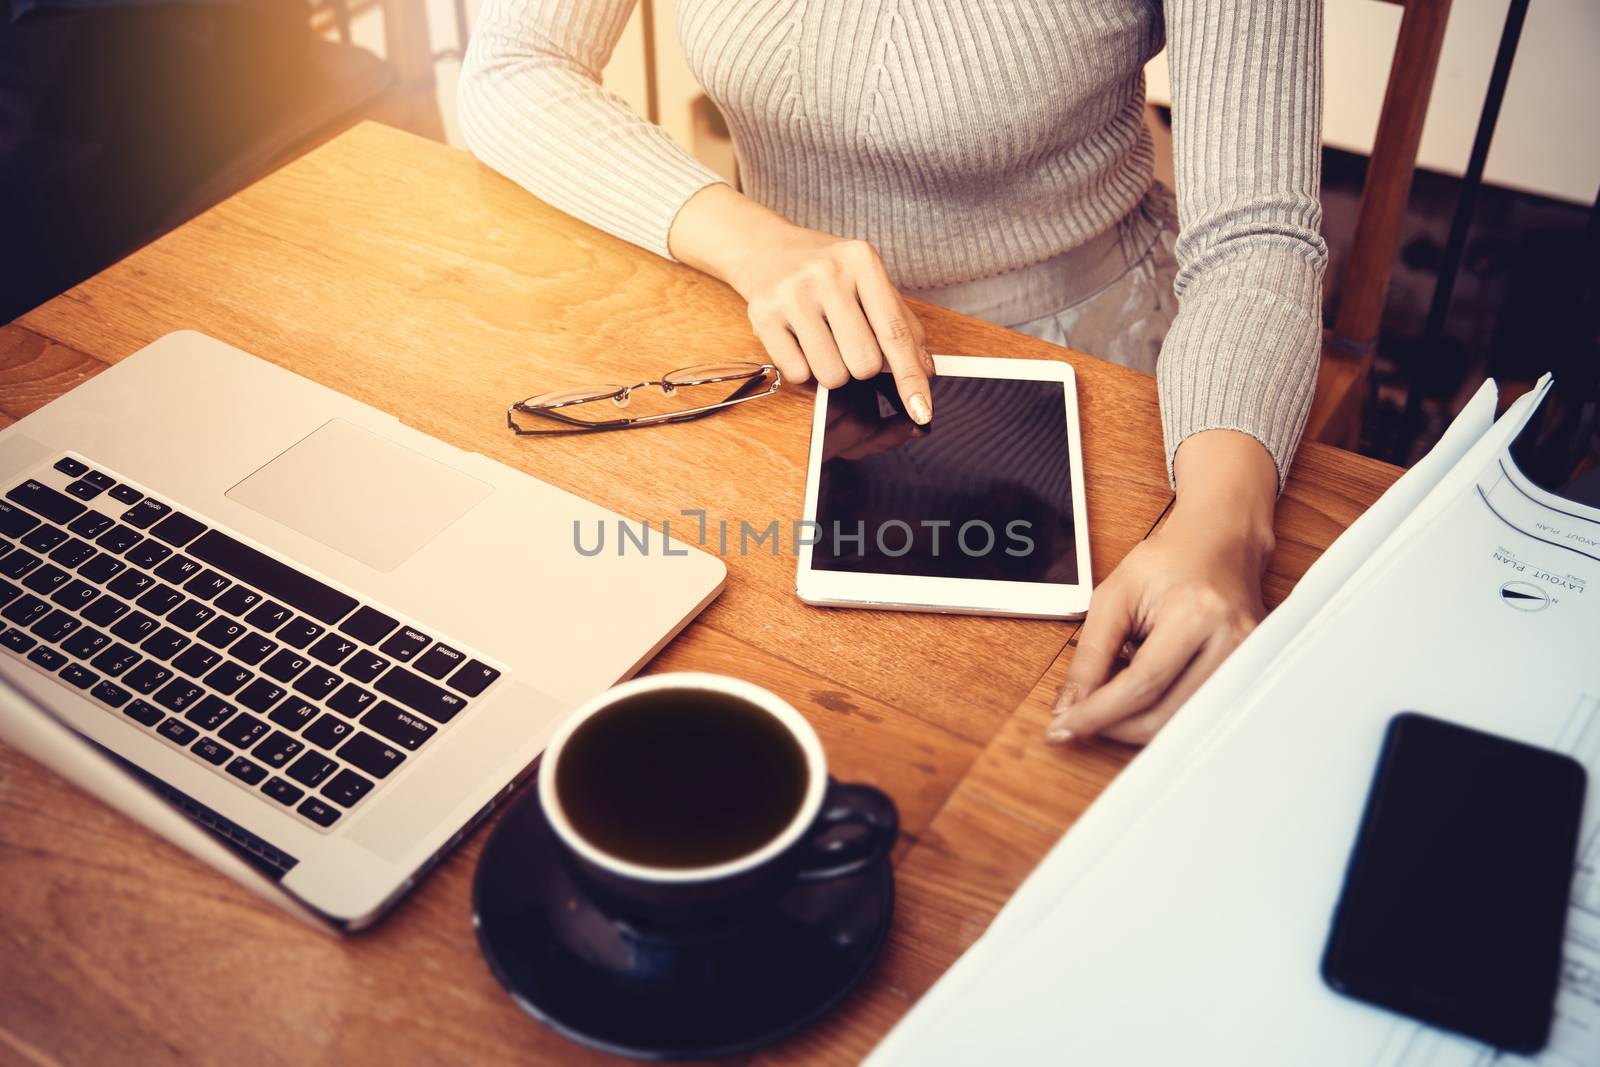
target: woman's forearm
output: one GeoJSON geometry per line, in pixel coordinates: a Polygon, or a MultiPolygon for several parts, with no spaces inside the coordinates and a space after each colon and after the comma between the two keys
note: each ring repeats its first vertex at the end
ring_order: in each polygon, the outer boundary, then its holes
{"type": "Polygon", "coordinates": [[[749,299],[748,266],[753,256],[763,249],[770,251],[804,231],[775,212],[743,195],[726,184],[716,184],[702,189],[689,199],[674,218],[668,236],[668,247],[672,257],[727,283],[749,299]]]}
{"type": "Polygon", "coordinates": [[[1175,456],[1176,501],[1171,521],[1183,526],[1201,524],[1223,537],[1235,539],[1249,556],[1263,566],[1275,543],[1273,523],[1279,481],[1276,462],[1260,441],[1245,433],[1222,428],[1194,433],[1183,442],[1175,456]]]}

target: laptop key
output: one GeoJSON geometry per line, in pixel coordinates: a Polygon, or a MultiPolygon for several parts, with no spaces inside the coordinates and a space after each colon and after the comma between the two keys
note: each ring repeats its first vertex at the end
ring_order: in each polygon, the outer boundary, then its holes
{"type": "Polygon", "coordinates": [[[42,562],[39,557],[21,547],[17,547],[0,560],[0,575],[11,578],[19,578],[42,562]]]}
{"type": "Polygon", "coordinates": [[[342,770],[325,784],[319,792],[344,808],[351,808],[372,790],[374,782],[347,768],[342,770]]]}
{"type": "Polygon", "coordinates": [[[371,706],[376,699],[374,694],[352,683],[346,683],[326,702],[330,708],[350,718],[357,718],[371,706]]]}
{"type": "Polygon", "coordinates": [[[28,661],[42,667],[47,671],[54,672],[68,662],[66,656],[52,648],[42,645],[33,650],[27,657],[28,661]]]}
{"type": "Polygon", "coordinates": [[[61,642],[62,649],[76,658],[88,661],[111,641],[107,635],[92,627],[82,627],[61,642]]]}
{"type": "Polygon", "coordinates": [[[361,725],[413,752],[436,732],[436,727],[419,716],[387,701],[380,701],[361,721],[361,725]]]}
{"type": "Polygon", "coordinates": [[[404,761],[405,755],[369,734],[359,732],[337,751],[338,756],[353,766],[380,779],[384,778],[404,761]]]}
{"type": "Polygon", "coordinates": [[[390,661],[375,653],[362,649],[345,662],[341,670],[348,676],[358,682],[370,683],[390,666],[390,661]]]}
{"type": "Polygon", "coordinates": [[[197,635],[200,639],[217,648],[224,648],[245,632],[244,624],[226,616],[219,616],[204,626],[197,635]]]}
{"type": "Polygon", "coordinates": [[[199,736],[199,731],[176,718],[168,718],[157,727],[158,734],[179,745],[186,746],[199,736]]]}
{"type": "Polygon", "coordinates": [[[339,627],[341,632],[369,645],[375,645],[399,625],[397,620],[368,606],[362,606],[339,627]]]}
{"type": "Polygon", "coordinates": [[[105,490],[86,479],[80,479],[68,485],[66,491],[74,496],[84,500],[91,500],[100,495],[105,490]]]}
{"type": "Polygon", "coordinates": [[[121,503],[129,505],[136,504],[142,499],[143,495],[140,491],[124,484],[118,484],[109,491],[109,495],[121,503]]]}
{"type": "Polygon", "coordinates": [[[105,552],[100,552],[78,567],[78,572],[81,577],[98,584],[106,583],[127,567],[124,562],[105,552]]]}
{"type": "Polygon", "coordinates": [[[463,664],[465,656],[459,651],[441,643],[436,645],[418,659],[414,665],[418,671],[435,679],[442,679],[463,664]]]}
{"type": "Polygon", "coordinates": [[[76,569],[95,555],[96,551],[91,544],[76,538],[71,538],[55,549],[50,556],[51,561],[67,569],[76,569]]]}
{"type": "Polygon", "coordinates": [[[24,587],[38,593],[46,594],[51,593],[54,589],[68,580],[70,576],[64,571],[50,564],[46,564],[37,568],[27,575],[22,581],[24,587]]]}
{"type": "Polygon", "coordinates": [[[304,795],[304,791],[281,778],[274,776],[262,787],[262,792],[274,800],[286,806],[292,805],[304,795]]]}
{"type": "Polygon", "coordinates": [[[162,710],[142,700],[136,699],[123,710],[123,714],[144,726],[149,727],[154,726],[162,720],[165,714],[162,710]]]}
{"type": "Polygon", "coordinates": [[[258,629],[269,633],[293,617],[293,610],[273,601],[267,601],[258,605],[245,617],[245,621],[258,629]]]}
{"type": "Polygon", "coordinates": [[[255,711],[263,713],[284,695],[283,689],[264,678],[256,678],[238,694],[237,699],[241,704],[255,711]]]}
{"type": "Polygon", "coordinates": [[[199,600],[209,601],[231,585],[231,581],[212,569],[203,569],[184,586],[186,592],[199,600]]]}
{"type": "Polygon", "coordinates": [[[205,679],[205,684],[223,695],[230,695],[236,691],[254,677],[254,673],[235,663],[225,662],[212,671],[205,679]]]}
{"type": "Polygon", "coordinates": [[[375,682],[379,692],[439,723],[448,723],[465,705],[465,699],[461,696],[443,689],[409,669],[396,665],[375,682]]]}
{"type": "Polygon", "coordinates": [[[73,521],[68,528],[70,532],[84,538],[92,539],[98,537],[113,526],[115,521],[110,517],[94,509],[90,509],[73,521]]]}
{"type": "Polygon", "coordinates": [[[96,543],[102,548],[109,552],[120,554],[124,553],[143,539],[143,535],[128,526],[118,524],[112,527],[96,539],[96,543]]]}
{"type": "Polygon", "coordinates": [[[473,658],[445,684],[469,697],[475,697],[479,695],[500,676],[500,671],[473,658]]]}
{"type": "Polygon", "coordinates": [[[155,579],[141,571],[134,569],[130,569],[115,577],[107,586],[108,590],[125,600],[131,600],[141,595],[155,584],[155,579]]]}
{"type": "Polygon", "coordinates": [[[175,547],[182,547],[188,544],[207,529],[205,524],[183,513],[173,512],[160,520],[150,530],[151,535],[175,547]]]}
{"type": "Polygon", "coordinates": [[[73,478],[79,478],[88,471],[87,465],[70,457],[63,457],[53,464],[54,469],[73,478]]]}
{"type": "Polygon", "coordinates": [[[121,521],[140,530],[148,529],[172,510],[168,505],[150,498],[145,498],[128,509],[121,517],[121,521]]]}
{"type": "Polygon", "coordinates": [[[177,631],[169,627],[162,627],[159,631],[144,640],[140,646],[143,651],[159,659],[168,660],[181,651],[190,643],[190,639],[177,631]]]}
{"type": "Polygon", "coordinates": [[[289,730],[298,732],[319,713],[317,707],[296,696],[289,696],[270,713],[268,717],[272,722],[289,730]]]}
{"type": "Polygon", "coordinates": [[[220,766],[227,762],[233,755],[232,750],[227,748],[214,739],[207,737],[202,737],[191,746],[190,750],[212,765],[220,766]]]}
{"type": "Polygon", "coordinates": [[[233,759],[225,768],[228,774],[239,779],[252,786],[259,784],[268,774],[265,769],[242,756],[233,759]]]}
{"type": "Polygon", "coordinates": [[[155,569],[156,576],[175,585],[182,585],[203,570],[201,564],[180,554],[171,557],[155,569]]]}
{"type": "Polygon", "coordinates": [[[251,755],[272,767],[282,767],[288,764],[293,757],[303,749],[304,743],[281,732],[274,732],[257,746],[251,755]]]}
{"type": "Polygon", "coordinates": [[[98,675],[79,664],[70,662],[59,672],[59,676],[75,687],[81,689],[87,689],[100,680],[98,675]]]}
{"type": "Polygon", "coordinates": [[[170,548],[151,539],[145,539],[127,551],[124,555],[125,560],[134,566],[146,569],[152,569],[170,556],[173,552],[170,548]]]}
{"type": "Polygon", "coordinates": [[[323,750],[332,751],[350,736],[354,728],[350,723],[332,714],[324,713],[318,720],[303,730],[301,736],[323,750]]]}
{"type": "Polygon", "coordinates": [[[215,610],[206,605],[194,600],[187,600],[168,614],[166,618],[168,624],[187,633],[191,633],[216,615],[215,610]]]}
{"type": "Polygon", "coordinates": [[[121,643],[113,643],[106,648],[92,661],[92,666],[110,677],[118,677],[139,662],[142,658],[138,653],[121,643]]]}
{"type": "Polygon", "coordinates": [[[172,712],[183,712],[203,697],[203,692],[199,687],[182,678],[175,678],[154,695],[154,701],[172,712]]]}
{"type": "Polygon", "coordinates": [[[0,579],[0,605],[1,607],[17,597],[22,595],[22,591],[21,587],[0,579]]]}
{"type": "Polygon", "coordinates": [[[293,689],[315,700],[322,700],[332,693],[341,683],[339,676],[322,667],[313,665],[300,676],[293,684],[293,689]]]}
{"type": "Polygon", "coordinates": [[[214,731],[234,714],[236,707],[213,694],[206,694],[183,716],[190,722],[208,731],[214,731]]]}
{"type": "Polygon", "coordinates": [[[59,524],[69,522],[87,509],[82,503],[51,488],[33,479],[29,479],[6,493],[8,499],[44,518],[59,524]]]}
{"type": "Polygon", "coordinates": [[[192,678],[198,679],[221,660],[221,654],[201,644],[193,644],[172,660],[173,667],[192,678]]]}
{"type": "Polygon", "coordinates": [[[126,641],[134,643],[141,642],[159,626],[158,622],[139,611],[133,611],[114,625],[111,630],[113,635],[126,641]]]}
{"type": "Polygon", "coordinates": [[[47,523],[39,526],[21,539],[19,543],[23,546],[39,553],[48,553],[68,539],[68,535],[58,528],[47,523]]]}
{"type": "Polygon", "coordinates": [[[57,589],[51,597],[52,602],[70,610],[80,611],[101,594],[97,587],[79,579],[74,579],[57,589]]]}
{"type": "Polygon", "coordinates": [[[262,601],[261,595],[241,585],[235,585],[220,595],[214,603],[221,610],[238,617],[245,617],[247,612],[262,601]]]}
{"type": "Polygon", "coordinates": [[[218,737],[239,749],[248,749],[270,730],[267,723],[247,712],[241,711],[230,719],[218,732],[218,737]]]}
{"type": "Polygon", "coordinates": [[[29,629],[46,642],[58,642],[78,628],[80,624],[76,618],[59,609],[54,609],[46,616],[35,623],[29,629]]]}
{"type": "Polygon", "coordinates": [[[307,658],[287,649],[279,651],[264,663],[261,668],[263,673],[279,681],[288,682],[308,666],[310,662],[307,658]]]}
{"type": "Polygon", "coordinates": [[[15,628],[8,628],[0,638],[0,645],[19,655],[27,652],[37,644],[37,640],[24,632],[15,628]]]}
{"type": "Polygon", "coordinates": [[[114,708],[119,707],[131,699],[132,693],[109,681],[101,681],[91,689],[91,696],[114,708]]]}
{"type": "Polygon", "coordinates": [[[39,519],[18,507],[0,500],[0,535],[13,538],[19,538],[39,523],[39,519]]]}
{"type": "Polygon", "coordinates": [[[248,633],[232,644],[228,650],[230,656],[245,664],[256,665],[277,648],[277,644],[256,633],[248,633]]]}
{"type": "Polygon", "coordinates": [[[288,768],[286,773],[293,780],[309,787],[315,787],[328,777],[337,767],[336,762],[320,753],[308,750],[288,768]]]}
{"type": "Polygon", "coordinates": [[[109,489],[116,481],[104,473],[90,469],[82,476],[82,480],[86,481],[99,490],[103,491],[109,489]]]}
{"type": "Polygon", "coordinates": [[[30,594],[24,594],[11,602],[0,615],[21,627],[29,626],[49,613],[51,609],[49,603],[30,594]]]}
{"type": "Polygon", "coordinates": [[[173,671],[153,661],[147,660],[131,669],[122,681],[136,691],[147,695],[153,692],[169,679],[173,677],[173,671]]]}
{"type": "Polygon", "coordinates": [[[358,606],[354,597],[339,591],[249,546],[215,530],[210,530],[189,545],[189,553],[217,569],[260,590],[268,596],[326,624],[337,622],[358,606]]]}
{"type": "Polygon", "coordinates": [[[431,643],[430,637],[410,627],[403,627],[382,645],[380,650],[400,662],[408,662],[431,643]]]}
{"type": "Polygon", "coordinates": [[[309,650],[310,655],[325,664],[335,665],[359,647],[350,639],[338,634],[328,633],[312,645],[309,650]]]}
{"type": "Polygon", "coordinates": [[[330,826],[341,816],[339,811],[315,797],[309,797],[296,809],[298,813],[320,826],[325,828],[330,826]]]}
{"type": "Polygon", "coordinates": [[[129,606],[110,594],[103,594],[79,612],[89,621],[96,624],[109,627],[130,610],[129,606]]]}
{"type": "Polygon", "coordinates": [[[324,632],[324,628],[300,615],[279,629],[275,635],[285,646],[296,649],[303,649],[324,632]]]}

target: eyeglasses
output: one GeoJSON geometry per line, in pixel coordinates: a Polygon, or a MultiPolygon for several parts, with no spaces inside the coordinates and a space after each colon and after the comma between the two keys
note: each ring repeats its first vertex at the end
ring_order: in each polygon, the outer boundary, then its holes
{"type": "Polygon", "coordinates": [[[513,404],[507,409],[507,426],[517,435],[526,436],[587,433],[690,420],[775,392],[781,384],[781,375],[772,364],[728,363],[699,365],[672,371],[661,379],[641,382],[630,386],[604,385],[584,389],[549,391],[513,404]],[[626,408],[637,390],[660,389],[660,410],[634,416],[608,417],[610,409],[602,402],[609,401],[617,408],[626,408]],[[551,420],[565,425],[561,428],[530,428],[517,420],[519,415],[551,420]]]}

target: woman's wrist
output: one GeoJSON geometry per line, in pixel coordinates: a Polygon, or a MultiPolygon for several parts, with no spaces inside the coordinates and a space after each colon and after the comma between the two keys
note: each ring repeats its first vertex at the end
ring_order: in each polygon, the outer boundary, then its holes
{"type": "Polygon", "coordinates": [[[1242,541],[1261,554],[1263,561],[1275,546],[1274,517],[1278,486],[1277,464],[1263,445],[1254,437],[1238,431],[1217,429],[1198,432],[1183,441],[1174,458],[1176,500],[1171,521],[1183,527],[1201,528],[1242,541]]]}
{"type": "Polygon", "coordinates": [[[751,260],[799,227],[721,182],[705,187],[693,195],[680,209],[671,226],[668,237],[669,252],[679,261],[725,282],[748,298],[745,281],[751,260]]]}

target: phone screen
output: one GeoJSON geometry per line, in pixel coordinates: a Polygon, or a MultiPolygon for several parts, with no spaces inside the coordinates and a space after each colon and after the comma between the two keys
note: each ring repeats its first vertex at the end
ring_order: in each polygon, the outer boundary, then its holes
{"type": "Polygon", "coordinates": [[[820,570],[1030,582],[1076,584],[1079,580],[1065,388],[1063,382],[940,375],[931,381],[934,416],[930,425],[918,428],[904,411],[892,376],[886,374],[829,391],[816,512],[818,531],[811,564],[820,570]]]}
{"type": "Polygon", "coordinates": [[[1323,960],[1323,977],[1339,992],[1509,1050],[1531,1053],[1547,1041],[1560,971],[1562,942],[1586,783],[1582,766],[1567,756],[1408,711],[1391,720],[1323,960]]]}

